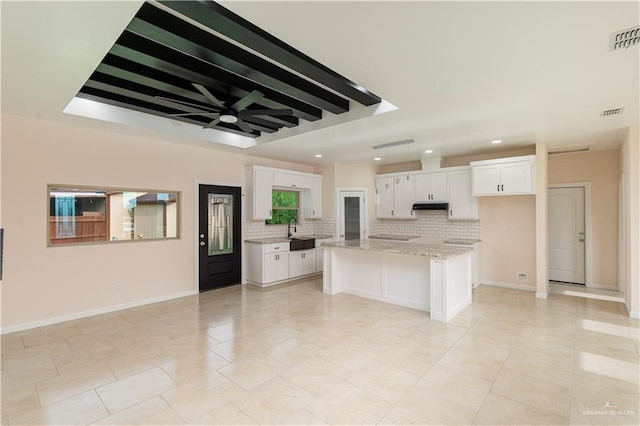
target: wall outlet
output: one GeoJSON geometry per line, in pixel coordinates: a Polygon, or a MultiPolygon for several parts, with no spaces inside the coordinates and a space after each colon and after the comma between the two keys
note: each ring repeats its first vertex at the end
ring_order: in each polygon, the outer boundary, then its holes
{"type": "Polygon", "coordinates": [[[521,282],[528,282],[528,275],[527,273],[523,273],[519,272],[518,274],[517,272],[517,280],[521,282]]]}

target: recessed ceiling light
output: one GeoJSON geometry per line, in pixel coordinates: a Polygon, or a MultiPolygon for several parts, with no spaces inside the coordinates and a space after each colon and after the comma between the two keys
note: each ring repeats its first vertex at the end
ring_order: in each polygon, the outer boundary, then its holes
{"type": "Polygon", "coordinates": [[[321,158],[322,156],[322,154],[316,154],[315,157],[317,158],[321,158]]]}
{"type": "Polygon", "coordinates": [[[434,152],[432,151],[434,150],[425,150],[425,153],[429,154],[434,152]]]}
{"type": "Polygon", "coordinates": [[[381,159],[381,157],[376,157],[375,156],[374,161],[380,161],[381,159]]]}
{"type": "Polygon", "coordinates": [[[499,144],[503,141],[499,140],[494,140],[490,142],[493,144],[499,144]]]}

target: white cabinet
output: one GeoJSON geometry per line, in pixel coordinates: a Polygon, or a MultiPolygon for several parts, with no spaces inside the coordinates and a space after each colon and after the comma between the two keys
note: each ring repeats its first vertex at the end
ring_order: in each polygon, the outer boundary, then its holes
{"type": "Polygon", "coordinates": [[[477,199],[472,194],[472,173],[470,168],[452,171],[448,173],[449,189],[449,210],[448,214],[449,219],[478,219],[478,206],[477,199]]]}
{"type": "Polygon", "coordinates": [[[407,173],[400,175],[384,176],[376,178],[376,215],[378,218],[415,219],[414,213],[412,209],[413,203],[413,181],[407,173]]]}
{"type": "Polygon", "coordinates": [[[293,171],[289,172],[276,170],[274,173],[273,184],[274,186],[294,188],[301,189],[311,189],[311,180],[309,176],[298,173],[293,171]]]}
{"type": "Polygon", "coordinates": [[[301,276],[312,274],[316,272],[316,249],[294,251],[289,253],[289,278],[295,278],[301,276]]]}
{"type": "Polygon", "coordinates": [[[256,244],[252,243],[246,244],[247,264],[247,280],[259,284],[267,284],[284,280],[289,279],[289,242],[266,244],[256,244]]]}
{"type": "Polygon", "coordinates": [[[315,272],[322,272],[323,270],[323,260],[324,250],[322,247],[322,243],[329,242],[333,241],[331,240],[333,239],[316,239],[315,246],[316,259],[316,263],[315,272]]]}
{"type": "Polygon", "coordinates": [[[256,166],[247,167],[247,181],[252,183],[246,188],[247,197],[246,197],[248,206],[247,211],[250,219],[258,220],[261,219],[271,219],[272,215],[272,190],[274,175],[273,171],[269,169],[256,166]]]}
{"type": "Polygon", "coordinates": [[[471,165],[473,173],[473,196],[506,195],[535,194],[535,156],[530,156],[516,157],[482,161],[472,162],[471,165]]]}
{"type": "Polygon", "coordinates": [[[322,218],[322,198],[323,194],[322,183],[322,176],[312,176],[310,179],[310,189],[303,190],[302,195],[303,218],[322,218]]]}
{"type": "Polygon", "coordinates": [[[432,173],[422,173],[413,176],[414,180],[414,198],[415,202],[448,202],[448,197],[447,172],[434,172],[432,173]]]}

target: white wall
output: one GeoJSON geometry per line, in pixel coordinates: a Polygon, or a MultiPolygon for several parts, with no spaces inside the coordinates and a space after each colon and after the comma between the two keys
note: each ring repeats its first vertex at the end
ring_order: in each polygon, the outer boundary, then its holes
{"type": "Polygon", "coordinates": [[[244,183],[245,165],[255,164],[304,171],[313,171],[311,166],[281,162],[180,144],[21,117],[2,115],[2,219],[6,230],[5,253],[5,273],[2,286],[2,330],[32,327],[49,320],[122,305],[194,292],[195,272],[195,206],[194,181],[206,180],[244,183]],[[47,204],[47,183],[181,191],[180,238],[175,240],[130,242],[46,248],[47,204]],[[122,291],[116,291],[116,283],[121,285],[122,291]]]}
{"type": "Polygon", "coordinates": [[[622,245],[624,254],[623,274],[626,305],[632,317],[640,318],[640,134],[639,127],[635,126],[630,128],[623,144],[621,152],[621,166],[623,189],[624,240],[622,245]]]}

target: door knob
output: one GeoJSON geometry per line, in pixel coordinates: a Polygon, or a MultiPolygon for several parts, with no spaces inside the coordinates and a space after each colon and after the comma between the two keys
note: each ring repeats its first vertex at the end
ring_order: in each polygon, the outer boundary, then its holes
{"type": "Polygon", "coordinates": [[[200,234],[200,238],[203,239],[205,238],[205,235],[204,234],[200,234]]]}
{"type": "Polygon", "coordinates": [[[205,246],[205,242],[203,241],[201,241],[200,244],[200,246],[205,246]]]}

